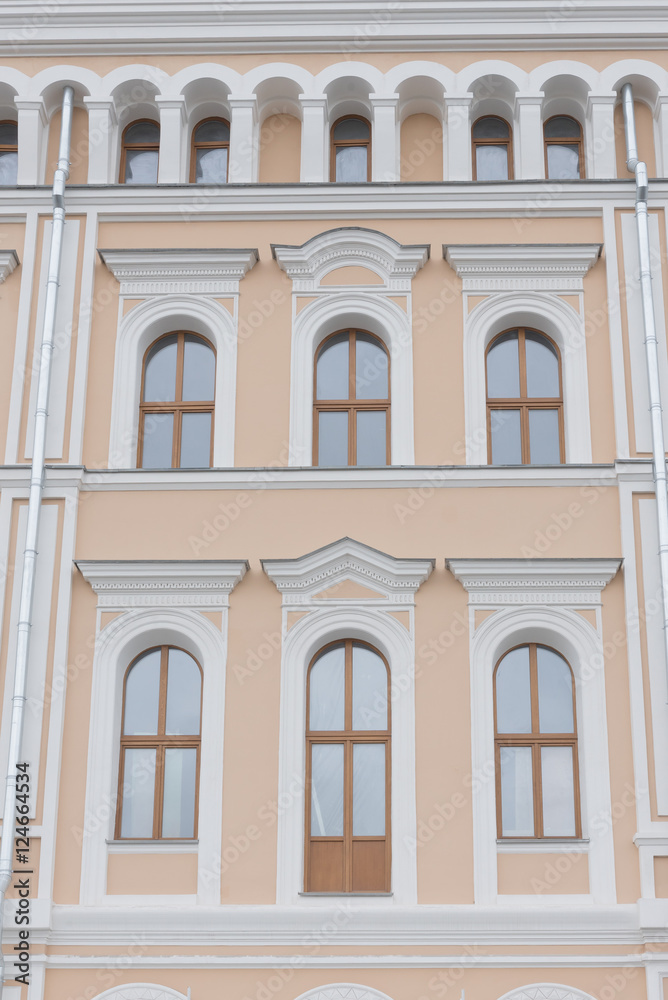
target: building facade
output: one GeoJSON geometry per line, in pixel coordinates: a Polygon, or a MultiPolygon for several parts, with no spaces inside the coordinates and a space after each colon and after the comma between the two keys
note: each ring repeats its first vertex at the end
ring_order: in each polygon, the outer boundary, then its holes
{"type": "Polygon", "coordinates": [[[431,0],[427,2],[64,0],[58,4],[0,3],[0,288],[3,358],[0,368],[1,774],[7,770],[17,626],[52,217],[52,190],[66,86],[74,90],[67,214],[58,296],[13,881],[4,907],[5,1000],[666,1000],[668,996],[668,697],[633,175],[627,168],[620,88],[632,84],[640,156],[648,165],[653,287],[663,399],[668,401],[668,355],[664,301],[668,293],[668,6],[661,0],[431,0]]]}

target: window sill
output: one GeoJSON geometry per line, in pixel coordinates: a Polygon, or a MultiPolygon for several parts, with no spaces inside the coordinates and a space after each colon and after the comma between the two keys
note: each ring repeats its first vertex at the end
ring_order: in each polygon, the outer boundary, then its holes
{"type": "Polygon", "coordinates": [[[542,838],[540,839],[520,839],[514,840],[496,839],[497,853],[562,853],[566,852],[577,853],[588,853],[590,842],[588,838],[542,838]]]}
{"type": "Polygon", "coordinates": [[[109,854],[158,853],[163,854],[196,854],[198,850],[198,840],[160,840],[125,839],[121,840],[106,840],[107,849],[109,854]]]}
{"type": "Polygon", "coordinates": [[[298,895],[305,898],[320,897],[348,898],[353,897],[357,898],[362,897],[393,897],[393,892],[371,892],[299,892],[298,895]]]}

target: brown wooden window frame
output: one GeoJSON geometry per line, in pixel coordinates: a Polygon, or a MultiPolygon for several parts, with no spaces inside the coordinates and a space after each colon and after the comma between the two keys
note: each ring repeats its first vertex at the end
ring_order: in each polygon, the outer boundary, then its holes
{"type": "MultiPolygon", "coordinates": [[[[145,416],[158,413],[172,413],[174,417],[172,432],[172,468],[180,468],[182,418],[184,413],[198,412],[211,414],[211,427],[209,468],[213,466],[215,407],[215,399],[210,401],[195,401],[185,402],[181,399],[183,388],[183,370],[186,336],[193,337],[201,341],[213,352],[214,366],[217,365],[216,351],[212,343],[204,337],[191,331],[174,331],[162,335],[150,344],[143,357],[141,379],[141,397],[139,419],[137,467],[142,469],[145,416]],[[166,402],[144,401],[146,365],[149,354],[159,342],[173,336],[177,336],[177,354],[175,400],[166,402]]],[[[214,368],[214,389],[215,387],[215,366],[214,368]]]]}
{"type": "Polygon", "coordinates": [[[126,670],[123,681],[118,788],[115,834],[116,840],[144,840],[148,842],[156,840],[196,840],[198,835],[199,789],[201,754],[201,733],[203,682],[203,672],[200,664],[187,650],[171,645],[161,645],[148,648],[135,657],[126,670]],[[167,748],[182,749],[196,748],[197,756],[193,832],[193,838],[162,838],[162,826],[164,798],[164,766],[165,752],[167,748]],[[153,834],[151,838],[122,837],[122,826],[124,770],[126,749],[156,749],[156,764],[154,793],[153,834]],[[165,735],[166,720],[168,656],[171,649],[176,649],[188,655],[197,665],[201,677],[200,700],[200,730],[198,735],[165,735]],[[125,736],[124,731],[127,686],[127,680],[132,669],[148,654],[159,649],[161,653],[158,723],[157,735],[137,736],[125,736]]]}
{"type": "Polygon", "coordinates": [[[381,652],[369,643],[355,639],[340,639],[323,646],[313,657],[307,670],[306,699],[306,765],[304,880],[304,892],[322,892],[312,889],[311,857],[312,843],[343,843],[344,868],[343,873],[344,889],[331,891],[335,896],[344,893],[363,894],[368,891],[371,895],[391,891],[391,745],[392,731],[391,708],[391,678],[389,664],[381,652]],[[324,744],[344,744],[344,836],[311,837],[311,774],[312,746],[324,744]],[[385,836],[353,836],[353,747],[355,743],[385,744],[385,836]],[[382,660],[387,673],[387,730],[352,730],[352,652],[354,645],[368,648],[382,660]],[[312,668],[323,654],[334,648],[342,646],[345,650],[345,729],[340,731],[310,731],[310,685],[312,668]],[[358,843],[383,842],[385,846],[384,858],[385,874],[383,889],[362,890],[353,888],[353,844],[358,843]]]}
{"type": "Polygon", "coordinates": [[[5,144],[7,143],[0,144],[0,155],[8,153],[15,153],[18,157],[18,127],[17,122],[10,120],[2,120],[0,123],[0,127],[10,125],[17,129],[17,139],[16,143],[10,144],[5,144]]]}
{"type": "Polygon", "coordinates": [[[548,159],[548,147],[552,145],[578,145],[579,176],[577,179],[585,179],[585,173],[584,142],[583,135],[583,129],[581,123],[573,115],[559,114],[551,116],[544,121],[543,126],[544,157],[545,167],[545,177],[549,180],[548,159]],[[547,138],[545,131],[547,125],[556,118],[566,118],[576,123],[579,129],[579,139],[574,139],[573,137],[555,138],[547,138]]]}
{"type": "Polygon", "coordinates": [[[318,467],[319,414],[324,411],[346,411],[348,415],[348,467],[356,467],[357,450],[356,415],[358,411],[367,410],[375,411],[386,410],[386,466],[391,465],[391,359],[386,345],[378,336],[367,331],[354,328],[345,328],[329,335],[319,344],[314,360],[313,389],[314,410],[313,417],[313,465],[318,467]],[[317,367],[319,358],[329,341],[343,334],[349,334],[349,396],[347,400],[318,400],[317,395],[317,367]],[[371,337],[386,354],[387,364],[388,396],[383,400],[356,400],[356,333],[371,337]]]}
{"type": "Polygon", "coordinates": [[[330,176],[332,182],[343,183],[337,182],[336,173],[336,149],[350,146],[359,147],[364,145],[367,149],[367,182],[371,181],[372,177],[372,132],[370,120],[361,115],[353,114],[348,114],[340,117],[335,121],[331,127],[330,134],[330,176]],[[368,140],[334,140],[334,132],[337,126],[343,122],[351,119],[363,121],[368,127],[369,131],[369,136],[368,140]]]}
{"type": "Polygon", "coordinates": [[[487,411],[486,418],[488,449],[488,462],[492,465],[492,448],[491,415],[494,409],[520,410],[520,421],[522,465],[530,465],[529,411],[539,409],[558,409],[560,464],[565,464],[564,396],[563,391],[563,374],[561,352],[553,339],[539,330],[527,327],[512,327],[495,335],[486,348],[484,361],[487,411]],[[558,364],[560,393],[558,397],[527,397],[527,386],[525,336],[526,332],[538,335],[548,342],[555,351],[558,364]],[[518,346],[520,385],[520,396],[516,398],[490,398],[488,390],[488,355],[498,340],[506,335],[514,332],[518,333],[518,346]]]}
{"type": "MultiPolygon", "coordinates": [[[[472,177],[475,182],[477,179],[477,156],[476,151],[479,146],[491,145],[495,146],[506,145],[508,168],[508,180],[514,179],[513,129],[512,124],[500,115],[486,114],[478,117],[473,123],[471,127],[472,153],[472,177]],[[473,139],[475,127],[479,122],[490,118],[502,121],[508,127],[508,139],[473,139]]],[[[484,183],[498,183],[494,181],[484,183]]]]}
{"type": "Polygon", "coordinates": [[[524,642],[506,651],[496,664],[493,677],[496,793],[497,835],[499,840],[508,841],[541,840],[545,841],[578,840],[582,837],[578,749],[576,688],[572,667],[561,653],[542,643],[524,642]],[[534,837],[516,837],[504,836],[502,822],[502,799],[500,753],[501,747],[528,747],[532,749],[533,801],[534,813],[534,837]],[[568,746],[573,748],[573,778],[575,834],[543,837],[543,801],[542,796],[541,747],[568,746]],[[510,652],[529,647],[530,671],[532,732],[521,734],[498,733],[497,709],[497,676],[500,665],[510,652]],[[539,647],[558,655],[568,666],[571,677],[573,704],[573,732],[566,734],[540,733],[538,698],[537,651],[539,647]]]}
{"type": "Polygon", "coordinates": [[[158,156],[158,163],[159,165],[160,145],[160,140],[161,132],[159,123],[152,119],[142,118],[131,122],[124,128],[121,143],[121,151],[119,177],[119,183],[125,184],[126,154],[128,150],[139,151],[155,151],[158,156]],[[145,123],[149,123],[157,127],[158,131],[158,139],[157,143],[127,143],[126,138],[127,132],[134,126],[145,123]]]}
{"type": "Polygon", "coordinates": [[[229,176],[230,144],[230,140],[222,141],[198,142],[195,137],[198,129],[203,125],[213,121],[223,124],[230,130],[231,129],[230,122],[226,119],[219,116],[211,116],[196,123],[192,130],[191,141],[190,176],[190,183],[196,183],[196,151],[199,149],[205,149],[226,148],[228,151],[225,180],[218,183],[228,183],[229,176]]]}

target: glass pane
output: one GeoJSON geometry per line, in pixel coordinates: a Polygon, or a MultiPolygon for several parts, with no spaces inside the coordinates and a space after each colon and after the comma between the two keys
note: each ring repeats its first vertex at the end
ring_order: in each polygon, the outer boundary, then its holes
{"type": "Polygon", "coordinates": [[[530,658],[528,645],[510,651],[502,660],[496,672],[497,733],[509,733],[515,734],[532,732],[530,676],[530,658]]]}
{"type": "Polygon", "coordinates": [[[125,166],[125,184],[157,184],[158,168],[158,151],[132,150],[128,149],[126,153],[125,166]]]}
{"type": "Polygon", "coordinates": [[[544,125],[544,133],[546,138],[577,139],[581,138],[581,128],[579,123],[573,118],[566,116],[559,116],[551,119],[544,125]]]}
{"type": "Polygon", "coordinates": [[[15,185],[17,181],[18,153],[13,152],[0,153],[0,185],[15,185]]]}
{"type": "Polygon", "coordinates": [[[173,422],[174,418],[174,413],[146,413],[144,417],[142,453],[142,468],[149,469],[157,469],[172,468],[172,463],[173,422]]]}
{"type": "Polygon", "coordinates": [[[182,399],[186,401],[214,401],[215,356],[212,349],[204,340],[190,335],[185,336],[182,399]]]}
{"type": "Polygon", "coordinates": [[[516,331],[499,337],[487,353],[487,388],[488,398],[520,398],[520,388],[518,338],[516,331]]]}
{"type": "Polygon", "coordinates": [[[474,124],[472,134],[474,140],[485,139],[509,139],[510,129],[508,123],[497,117],[490,116],[478,119],[474,124]]]}
{"type": "Polygon", "coordinates": [[[526,332],[525,342],[527,377],[527,395],[531,398],[558,398],[560,394],[559,383],[559,364],[557,352],[553,345],[545,338],[538,334],[526,332]]]}
{"type": "Polygon", "coordinates": [[[353,649],[352,729],[357,730],[383,730],[387,729],[388,685],[387,671],[383,661],[377,653],[367,647],[355,645],[353,649]]]}
{"type": "Polygon", "coordinates": [[[364,120],[357,118],[349,118],[341,121],[335,126],[333,136],[336,141],[368,141],[370,132],[369,124],[364,120]]]}
{"type": "Polygon", "coordinates": [[[171,335],[158,340],[150,350],[146,359],[144,379],[144,402],[166,402],[175,400],[177,352],[177,335],[171,335]]]}
{"type": "Polygon", "coordinates": [[[492,447],[492,464],[507,465],[522,464],[521,447],[521,433],[520,410],[492,410],[490,416],[492,447]]]}
{"type": "Polygon", "coordinates": [[[496,181],[508,179],[508,150],[506,145],[482,145],[476,147],[476,180],[481,181],[496,181]]]}
{"type": "Polygon", "coordinates": [[[357,439],[357,455],[356,462],[357,466],[387,466],[386,436],[387,424],[387,416],[386,411],[357,411],[356,429],[357,439]]]}
{"type": "Polygon", "coordinates": [[[228,142],[230,137],[230,128],[228,124],[221,120],[212,120],[201,123],[195,130],[195,142],[228,142]]]}
{"type": "Polygon", "coordinates": [[[0,145],[6,146],[9,145],[18,145],[18,131],[17,124],[12,122],[4,122],[0,124],[0,145]]]}
{"type": "Polygon", "coordinates": [[[374,337],[358,332],[356,336],[356,399],[388,399],[388,354],[374,337]]]}
{"type": "Polygon", "coordinates": [[[219,184],[227,182],[228,160],[229,151],[227,147],[195,149],[196,163],[196,183],[206,183],[219,184]]]}
{"type": "Polygon", "coordinates": [[[197,765],[197,750],[193,748],[165,748],[162,838],[194,838],[197,765]]]}
{"type": "Polygon", "coordinates": [[[578,145],[552,144],[547,146],[547,155],[548,179],[576,179],[580,177],[579,150],[578,145]]]}
{"type": "Polygon", "coordinates": [[[182,650],[170,648],[168,655],[168,669],[165,731],[167,735],[197,735],[200,731],[201,678],[199,667],[192,657],[182,650]]]}
{"type": "Polygon", "coordinates": [[[317,744],[312,746],[311,803],[311,836],[343,836],[344,762],[344,746],[340,744],[317,744]]]}
{"type": "Polygon", "coordinates": [[[126,131],[124,137],[124,141],[127,145],[136,144],[158,144],[160,137],[160,130],[158,124],[150,121],[141,121],[129,127],[126,131]]]}
{"type": "Polygon", "coordinates": [[[153,824],[156,760],[156,750],[144,748],[125,749],[124,758],[123,785],[123,797],[121,831],[121,838],[153,838],[153,824]]]}
{"type": "Polygon", "coordinates": [[[569,746],[541,747],[541,766],[543,809],[543,836],[575,836],[575,814],[573,768],[573,748],[569,746]]]}
{"type": "Polygon", "coordinates": [[[126,678],[124,720],[123,735],[141,736],[157,734],[158,728],[161,649],[155,649],[146,653],[138,659],[129,671],[126,678]]]}
{"type": "Polygon", "coordinates": [[[572,733],[574,729],[573,706],[573,682],[570,667],[559,654],[545,647],[537,647],[537,658],[539,714],[540,733],[572,733]]]}
{"type": "Polygon", "coordinates": [[[385,832],[385,793],[386,777],[385,772],[386,750],[385,744],[354,744],[353,749],[353,836],[383,836],[385,832]]]}
{"type": "Polygon", "coordinates": [[[349,465],[348,454],[348,412],[327,411],[319,413],[318,465],[322,467],[342,467],[349,465]]]}
{"type": "Polygon", "coordinates": [[[349,336],[347,332],[329,339],[318,354],[316,378],[316,395],[318,400],[348,400],[350,393],[349,368],[349,336]]]}
{"type": "Polygon", "coordinates": [[[310,673],[310,701],[309,726],[311,731],[342,731],[345,727],[345,646],[337,646],[323,653],[312,666],[310,673]]]}
{"type": "Polygon", "coordinates": [[[500,754],[502,811],[502,835],[508,837],[534,837],[532,748],[528,747],[500,747],[500,754]]]}
{"type": "Polygon", "coordinates": [[[209,468],[211,464],[211,413],[183,413],[182,418],[180,468],[209,468]]]}
{"type": "Polygon", "coordinates": [[[529,410],[530,460],[532,464],[556,465],[561,463],[559,432],[559,414],[557,410],[529,410]]]}
{"type": "Polygon", "coordinates": [[[367,164],[368,146],[347,146],[336,149],[336,182],[366,182],[368,178],[367,164]]]}

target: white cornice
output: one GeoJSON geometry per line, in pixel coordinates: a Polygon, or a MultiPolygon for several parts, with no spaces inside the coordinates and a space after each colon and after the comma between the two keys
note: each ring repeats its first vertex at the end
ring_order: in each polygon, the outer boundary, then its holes
{"type": "Polygon", "coordinates": [[[75,564],[98,597],[98,608],[109,611],[142,608],[171,607],[219,609],[227,606],[230,593],[241,580],[248,569],[248,562],[238,560],[151,561],[80,560],[75,564]]]}
{"type": "Polygon", "coordinates": [[[617,573],[621,565],[620,559],[577,559],[448,559],[445,564],[468,593],[470,605],[500,606],[515,605],[564,605],[594,607],[601,604],[601,592],[617,573]]]}
{"type": "Polygon", "coordinates": [[[98,254],[121,285],[121,295],[138,296],[161,294],[198,294],[221,295],[238,293],[240,281],[259,259],[257,249],[99,249],[98,254]]]}
{"type": "Polygon", "coordinates": [[[475,292],[536,290],[547,291],[582,291],[584,276],[600,257],[602,246],[598,244],[499,244],[473,245],[443,245],[443,256],[463,282],[463,291],[475,292]]]}
{"type": "Polygon", "coordinates": [[[4,250],[0,251],[0,284],[4,282],[9,275],[15,270],[19,263],[19,259],[16,251],[12,249],[13,250],[4,250]]]}
{"type": "MultiPolygon", "coordinates": [[[[409,291],[411,280],[428,259],[430,250],[429,245],[403,245],[385,234],[375,230],[356,227],[347,227],[329,230],[314,237],[301,246],[271,245],[272,253],[279,265],[293,281],[294,291],[315,292],[323,278],[332,271],[345,266],[360,266],[368,269],[380,276],[386,289],[394,291],[409,291]]],[[[327,286],[326,292],[333,292],[332,286],[327,286]]]]}
{"type": "Polygon", "coordinates": [[[350,538],[346,537],[298,558],[279,560],[262,560],[263,569],[287,601],[296,603],[312,599],[314,595],[346,580],[351,580],[376,591],[390,601],[403,603],[410,602],[419,587],[429,576],[434,566],[434,559],[415,559],[397,558],[350,538]]]}

